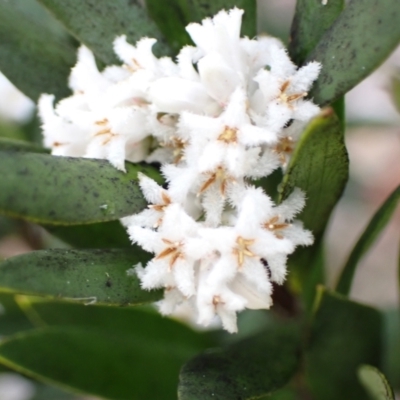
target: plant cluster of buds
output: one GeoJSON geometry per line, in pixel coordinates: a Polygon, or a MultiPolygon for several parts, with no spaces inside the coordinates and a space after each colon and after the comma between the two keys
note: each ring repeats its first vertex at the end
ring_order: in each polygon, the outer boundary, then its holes
{"type": "Polygon", "coordinates": [[[213,18],[190,24],[186,28],[196,46],[185,46],[174,61],[169,57],[157,58],[151,53],[155,39],[143,38],[133,47],[123,35],[114,41],[114,50],[124,65],[108,67],[99,73],[93,54],[85,47],[80,47],[77,65],[73,68],[69,83],[74,94],[53,106],[53,96],[43,94],[39,102],[46,146],[56,155],[108,159],[117,169],[124,170],[126,161],[159,162],[168,186],[164,188],[144,175],[140,175],[140,186],[150,206],[142,213],[122,219],[132,240],[155,257],[144,267],[137,265],[136,270],[144,289],[164,288],[165,295],[158,307],[163,314],[169,314],[182,304],[190,304],[199,324],[208,325],[218,314],[225,329],[231,332],[237,331],[236,312],[246,309],[270,308],[273,281],[281,285],[286,275],[286,258],[299,245],[311,245],[313,237],[294,217],[304,206],[304,194],[297,189],[281,205],[275,205],[262,188],[252,185],[252,181],[268,176],[277,168],[285,168],[291,153],[306,123],[319,112],[319,108],[306,98],[307,92],[319,73],[320,63],[312,62],[298,69],[290,60],[281,42],[272,37],[239,38],[243,11],[235,8],[227,12],[222,10],[213,18]]]}

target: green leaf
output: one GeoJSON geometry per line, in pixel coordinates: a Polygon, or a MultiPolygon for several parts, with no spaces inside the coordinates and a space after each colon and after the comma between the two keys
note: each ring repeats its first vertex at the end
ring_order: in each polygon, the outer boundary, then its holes
{"type": "Polygon", "coordinates": [[[131,308],[87,307],[77,304],[68,303],[32,302],[33,306],[40,316],[54,326],[40,329],[24,335],[18,335],[0,344],[0,362],[18,371],[41,380],[58,385],[66,389],[84,392],[109,399],[128,399],[133,400],[154,399],[175,400],[179,369],[185,361],[211,344],[207,336],[197,333],[175,321],[163,318],[155,313],[131,308]]]}
{"type": "MultiPolygon", "coordinates": [[[[30,120],[22,126],[26,139],[30,142],[35,144],[40,147],[43,148],[43,141],[42,122],[38,114],[35,113],[32,117],[32,119],[30,120]]],[[[49,151],[51,150],[45,149],[45,151],[49,151]]]]}
{"type": "Polygon", "coordinates": [[[83,225],[66,226],[48,225],[41,225],[50,233],[75,248],[87,249],[90,248],[96,249],[111,248],[129,248],[132,246],[125,228],[123,227],[119,221],[110,221],[108,222],[98,223],[83,225]]]}
{"type": "Polygon", "coordinates": [[[322,232],[334,207],[342,193],[348,178],[348,157],[344,142],[343,131],[341,124],[330,108],[322,111],[320,115],[313,119],[305,129],[295,149],[282,182],[281,199],[286,199],[295,187],[302,189],[306,194],[307,198],[306,206],[299,217],[307,228],[311,230],[316,237],[322,232]]]}
{"type": "Polygon", "coordinates": [[[295,253],[288,259],[288,268],[291,273],[289,283],[292,290],[296,293],[300,292],[308,313],[310,313],[314,302],[317,286],[325,282],[325,250],[324,246],[323,235],[316,238],[314,245],[311,247],[304,247],[297,249],[295,253]]]}
{"type": "MultiPolygon", "coordinates": [[[[344,0],[331,0],[324,5],[320,0],[298,0],[296,3],[296,8],[294,17],[291,28],[291,40],[288,48],[291,59],[298,65],[303,65],[307,57],[317,44],[326,31],[327,31],[340,14],[344,6],[344,0]]],[[[337,100],[332,106],[343,125],[345,124],[344,97],[337,100]]]]}
{"type": "Polygon", "coordinates": [[[319,287],[306,355],[306,375],[314,398],[328,400],[349,399],[365,400],[367,396],[357,379],[357,368],[362,364],[379,365],[381,359],[382,327],[383,322],[381,314],[375,309],[353,302],[342,296],[328,291],[324,287],[319,287]]]}
{"type": "Polygon", "coordinates": [[[185,29],[188,24],[193,21],[191,17],[189,8],[186,0],[170,0],[166,2],[161,2],[158,0],[146,0],[146,4],[149,15],[157,25],[165,37],[171,47],[177,54],[181,48],[186,45],[191,44],[191,41],[189,36],[185,29]]]}
{"type": "Polygon", "coordinates": [[[330,108],[322,111],[320,115],[311,121],[303,133],[295,149],[281,184],[281,200],[287,198],[295,187],[301,188],[305,193],[307,198],[306,205],[299,217],[303,222],[306,228],[311,230],[315,237],[315,243],[313,247],[299,248],[289,260],[289,268],[292,272],[292,280],[297,281],[298,290],[303,290],[308,305],[312,304],[315,290],[315,284],[320,283],[322,279],[323,267],[322,256],[323,250],[321,240],[327,222],[332,211],[343,191],[348,179],[348,158],[343,135],[343,126],[330,108]]]}
{"type": "Polygon", "coordinates": [[[9,140],[18,142],[23,141],[27,138],[24,132],[19,125],[13,121],[2,120],[4,119],[1,115],[0,118],[0,147],[3,140],[7,141],[9,140]]]}
{"type": "Polygon", "coordinates": [[[61,157],[29,153],[13,153],[0,151],[0,213],[44,224],[67,225],[74,225],[114,220],[139,212],[146,207],[146,202],[143,197],[137,182],[137,175],[140,171],[160,182],[160,176],[158,172],[149,166],[135,165],[127,163],[127,173],[120,172],[104,160],[61,157]]]}
{"type": "Polygon", "coordinates": [[[374,215],[353,249],[349,257],[347,262],[343,268],[336,288],[336,292],[346,295],[350,293],[351,286],[356,269],[359,262],[366,253],[375,242],[384,228],[390,220],[398,205],[400,200],[400,185],[393,192],[386,200],[374,215]]]}
{"type": "MultiPolygon", "coordinates": [[[[146,11],[140,4],[139,0],[120,0],[117,2],[111,2],[107,0],[87,0],[83,1],[67,0],[39,0],[67,29],[78,41],[83,43],[93,51],[95,55],[107,65],[120,63],[117,58],[113,50],[113,42],[117,36],[126,35],[129,42],[132,44],[143,37],[150,37],[160,40],[161,36],[160,32],[154,22],[148,18],[146,11]]],[[[158,48],[164,53],[168,52],[164,44],[158,48]]]]}
{"type": "MultiPolygon", "coordinates": [[[[48,232],[72,246],[78,248],[122,248],[131,247],[131,243],[128,237],[126,230],[119,221],[108,221],[105,222],[81,225],[64,226],[60,225],[51,225],[41,224],[48,232]]],[[[37,153],[48,153],[47,149],[35,145],[27,142],[13,140],[0,138],[0,149],[7,151],[27,151],[37,153]]],[[[2,235],[3,229],[6,225],[0,221],[0,238],[2,235]]]]}
{"type": "Polygon", "coordinates": [[[75,62],[75,50],[68,37],[63,32],[59,33],[42,13],[36,13],[36,8],[31,6],[36,2],[13,1],[0,1],[0,70],[22,91],[28,96],[35,100],[44,92],[54,94],[58,97],[63,97],[69,94],[67,86],[67,79],[71,68],[75,62]]]}
{"type": "Polygon", "coordinates": [[[264,395],[269,394],[284,386],[294,373],[298,365],[299,334],[297,329],[292,329],[288,326],[274,326],[268,330],[221,349],[210,350],[197,356],[184,365],[181,371],[178,389],[178,400],[203,400],[248,399],[258,398],[264,395]]]}
{"type": "Polygon", "coordinates": [[[315,47],[325,32],[332,24],[340,14],[344,6],[344,0],[331,0],[324,6],[321,0],[298,0],[296,3],[296,8],[294,17],[291,28],[291,41],[288,49],[291,59],[298,65],[302,65],[309,54],[315,47]]]}
{"type": "Polygon", "coordinates": [[[127,271],[139,262],[145,262],[150,258],[148,254],[138,248],[128,250],[73,250],[57,249],[37,251],[10,258],[0,264],[0,288],[14,293],[35,294],[84,301],[88,303],[113,304],[123,305],[144,303],[159,300],[163,295],[158,291],[145,291],[141,289],[139,280],[135,274],[127,276],[127,271]]]}
{"type": "Polygon", "coordinates": [[[376,368],[372,366],[368,365],[362,365],[358,370],[358,376],[360,381],[369,394],[371,399],[372,400],[395,400],[393,390],[383,374],[376,368]]]}
{"type": "Polygon", "coordinates": [[[44,153],[49,153],[49,150],[26,141],[20,140],[11,139],[2,137],[1,139],[0,137],[0,151],[19,151],[23,152],[44,153]]]}
{"type": "Polygon", "coordinates": [[[241,34],[253,38],[257,33],[257,14],[256,16],[257,7],[256,0],[188,0],[192,17],[192,20],[198,22],[207,17],[211,17],[213,16],[222,9],[229,10],[236,7],[245,11],[242,24],[241,34]]]}
{"type": "Polygon", "coordinates": [[[310,94],[316,103],[322,105],[332,102],[349,91],[381,64],[398,44],[400,39],[400,6],[398,0],[351,0],[329,30],[323,36],[306,61],[316,60],[322,64],[323,68],[310,94]]]}

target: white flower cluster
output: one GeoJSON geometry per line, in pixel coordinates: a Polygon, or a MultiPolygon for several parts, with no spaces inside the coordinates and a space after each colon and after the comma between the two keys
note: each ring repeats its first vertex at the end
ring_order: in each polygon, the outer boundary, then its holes
{"type": "Polygon", "coordinates": [[[271,304],[272,282],[282,284],[286,273],[286,257],[299,245],[312,244],[312,234],[292,219],[304,207],[304,194],[297,189],[282,205],[275,206],[269,196],[261,189],[251,185],[251,181],[268,175],[277,168],[285,167],[293,147],[305,124],[319,112],[319,108],[305,97],[321,66],[314,61],[299,69],[290,60],[281,42],[271,37],[262,37],[257,39],[239,38],[243,11],[235,8],[227,12],[222,10],[214,18],[191,24],[186,28],[196,46],[183,47],[175,62],[167,57],[156,59],[151,50],[155,40],[144,38],[134,46],[127,43],[124,36],[115,39],[114,50],[125,65],[108,67],[99,73],[92,53],[83,46],[79,51],[79,59],[70,77],[70,86],[75,94],[59,102],[54,110],[52,96],[43,95],[39,103],[46,144],[57,155],[81,156],[108,159],[117,169],[124,170],[125,161],[160,162],[168,185],[166,190],[144,175],[140,175],[140,186],[150,205],[142,213],[123,219],[132,240],[156,256],[144,267],[138,266],[136,270],[144,289],[165,288],[165,298],[158,304],[162,313],[170,314],[181,304],[191,304],[199,324],[208,325],[218,314],[225,329],[236,332],[236,312],[245,309],[269,308],[271,304]]]}

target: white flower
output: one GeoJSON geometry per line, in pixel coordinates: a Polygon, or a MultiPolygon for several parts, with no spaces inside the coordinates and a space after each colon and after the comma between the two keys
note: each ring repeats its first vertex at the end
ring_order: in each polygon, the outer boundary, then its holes
{"type": "Polygon", "coordinates": [[[179,113],[183,111],[191,111],[196,113],[200,113],[204,112],[210,115],[215,115],[219,112],[220,108],[216,102],[208,95],[206,90],[203,85],[199,82],[189,80],[189,81],[179,77],[165,77],[158,80],[152,85],[149,91],[149,98],[157,107],[161,112],[172,113],[179,113]]]}
{"type": "Polygon", "coordinates": [[[190,217],[185,212],[179,204],[173,204],[165,210],[162,223],[157,232],[149,229],[138,227],[140,226],[129,226],[128,231],[132,240],[137,243],[147,251],[154,253],[155,257],[148,263],[141,277],[142,287],[146,289],[150,289],[162,287],[172,287],[176,286],[185,296],[192,296],[195,292],[195,285],[194,266],[195,260],[192,253],[186,249],[189,239],[195,237],[198,229],[196,222],[190,217]]]}
{"type": "Polygon", "coordinates": [[[283,49],[276,49],[276,53],[275,57],[279,68],[272,64],[270,70],[264,69],[260,71],[254,79],[259,85],[259,90],[263,96],[258,95],[255,99],[266,107],[266,125],[273,129],[282,129],[288,121],[292,119],[303,121],[307,121],[319,113],[319,107],[310,102],[303,99],[309,94],[307,92],[318,75],[321,67],[320,63],[314,62],[310,63],[296,71],[293,65],[283,49]]]}
{"type": "Polygon", "coordinates": [[[155,39],[144,38],[131,46],[123,35],[114,40],[114,49],[124,65],[110,66],[99,72],[92,52],[83,46],[78,53],[78,61],[71,74],[70,85],[75,94],[58,103],[54,110],[52,96],[43,95],[39,103],[46,146],[52,148],[52,154],[108,159],[118,170],[125,171],[125,161],[159,162],[167,184],[162,185],[139,173],[139,185],[149,205],[143,212],[122,219],[132,240],[155,257],[144,267],[138,265],[135,270],[145,290],[164,288],[164,299],[157,304],[161,313],[170,314],[183,307],[191,307],[199,324],[208,325],[219,318],[228,332],[237,332],[236,313],[245,309],[268,309],[272,304],[272,282],[282,284],[287,273],[286,260],[298,245],[311,245],[313,237],[294,217],[304,208],[305,195],[298,189],[281,204],[275,205],[262,189],[251,186],[250,181],[270,175],[277,167],[285,168],[306,124],[320,109],[305,97],[321,68],[320,63],[312,62],[298,69],[290,60],[282,43],[273,37],[240,38],[242,10],[234,8],[188,26],[187,30],[196,46],[185,46],[178,55],[176,63],[169,57],[158,58],[151,52],[155,39]]]}
{"type": "Polygon", "coordinates": [[[161,224],[165,211],[173,202],[169,193],[155,182],[155,181],[141,173],[138,174],[139,180],[139,184],[146,200],[147,200],[149,204],[147,209],[138,214],[128,217],[123,218],[121,221],[126,226],[138,226],[150,228],[156,228],[161,224]]]}
{"type": "MultiPolygon", "coordinates": [[[[42,94],[39,100],[38,107],[39,115],[43,122],[42,126],[44,138],[44,145],[52,149],[52,155],[83,157],[85,154],[87,145],[89,141],[89,132],[79,128],[78,126],[74,124],[66,117],[60,116],[53,108],[54,96],[52,95],[42,94]]],[[[77,108],[81,106],[81,101],[82,96],[76,96],[74,99],[74,108],[77,108]]]]}
{"type": "Polygon", "coordinates": [[[194,23],[190,24],[185,28],[198,48],[201,55],[206,55],[212,53],[216,53],[222,56],[226,63],[232,66],[234,71],[242,71],[244,64],[243,55],[240,46],[240,33],[243,10],[235,8],[227,12],[223,9],[211,19],[207,18],[202,21],[202,24],[194,23]]]}

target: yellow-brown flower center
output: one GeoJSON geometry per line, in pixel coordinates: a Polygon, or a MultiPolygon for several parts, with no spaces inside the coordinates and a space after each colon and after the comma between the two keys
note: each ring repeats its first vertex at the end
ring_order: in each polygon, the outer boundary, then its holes
{"type": "Polygon", "coordinates": [[[275,146],[273,150],[274,152],[278,154],[280,162],[281,162],[283,166],[285,166],[287,161],[287,157],[293,153],[294,147],[295,144],[293,138],[290,136],[287,136],[280,138],[278,142],[275,146]]]}
{"type": "Polygon", "coordinates": [[[275,216],[268,221],[263,224],[263,227],[268,230],[274,233],[275,236],[280,239],[283,239],[283,235],[279,232],[281,231],[288,227],[290,224],[284,222],[280,222],[280,220],[279,216],[275,216]]]}
{"type": "Polygon", "coordinates": [[[157,255],[156,259],[160,259],[162,258],[169,257],[170,258],[169,263],[169,271],[171,271],[175,263],[179,258],[183,258],[184,257],[183,253],[181,249],[183,243],[181,242],[173,242],[167,239],[162,239],[162,240],[167,246],[161,253],[157,255]]]}
{"type": "Polygon", "coordinates": [[[215,184],[219,185],[221,194],[223,196],[225,196],[226,192],[227,185],[229,181],[234,181],[233,177],[229,175],[223,167],[219,166],[214,171],[206,173],[209,177],[203,184],[200,189],[199,194],[201,194],[207,190],[211,185],[215,184]]]}
{"type": "Polygon", "coordinates": [[[237,129],[235,128],[227,127],[227,125],[224,129],[224,131],[219,135],[218,140],[221,141],[222,141],[228,144],[231,143],[237,143],[237,129]]]}
{"type": "Polygon", "coordinates": [[[112,132],[111,128],[109,127],[109,123],[108,119],[105,118],[105,119],[98,121],[95,122],[95,126],[96,125],[103,128],[96,132],[94,136],[98,136],[107,135],[105,139],[101,145],[105,145],[110,142],[110,141],[114,136],[118,136],[116,134],[112,132]]]}
{"type": "Polygon", "coordinates": [[[293,108],[293,106],[291,103],[297,100],[306,96],[307,96],[307,92],[288,94],[287,91],[290,85],[290,81],[288,80],[281,85],[280,89],[280,93],[278,97],[278,98],[282,103],[286,104],[289,108],[293,108]]]}
{"type": "Polygon", "coordinates": [[[245,256],[252,257],[256,257],[256,255],[248,248],[256,241],[253,239],[245,239],[240,236],[239,236],[236,241],[237,246],[233,249],[233,253],[237,256],[237,261],[240,268],[242,266],[244,262],[245,256]]]}
{"type": "Polygon", "coordinates": [[[160,143],[160,145],[164,147],[171,148],[173,152],[173,157],[174,157],[173,161],[176,165],[177,164],[183,159],[184,159],[184,151],[187,145],[187,141],[183,139],[176,136],[171,136],[169,141],[160,143]]]}

